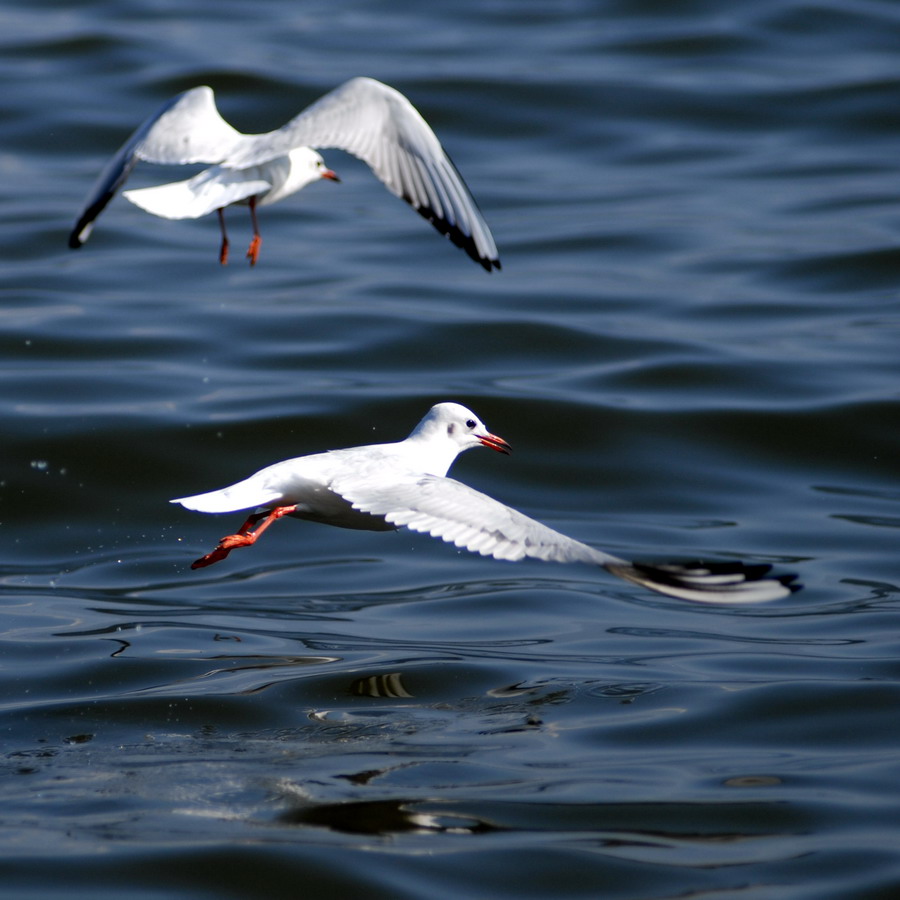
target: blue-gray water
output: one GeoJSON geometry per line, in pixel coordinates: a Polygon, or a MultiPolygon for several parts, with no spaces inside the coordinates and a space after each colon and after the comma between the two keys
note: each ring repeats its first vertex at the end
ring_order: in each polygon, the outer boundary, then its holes
{"type": "MultiPolygon", "coordinates": [[[[876,0],[508,3],[276,2],[17,3],[0,8],[2,455],[0,478],[0,895],[12,898],[330,897],[403,898],[894,898],[900,890],[900,642],[897,630],[900,470],[897,454],[900,245],[900,6],[876,0]],[[250,226],[242,209],[229,211],[234,262],[220,269],[216,220],[164,222],[117,198],[82,251],[68,251],[65,235],[102,164],[141,118],[177,91],[206,82],[216,89],[223,114],[243,131],[270,130],[342,80],[364,73],[406,92],[438,132],[491,224],[505,269],[489,277],[342,153],[325,154],[343,184],[321,183],[262,213],[263,253],[254,271],[240,257],[250,226]],[[457,461],[455,476],[576,537],[629,558],[736,557],[798,572],[806,588],[789,599],[753,609],[701,607],[659,597],[588,568],[486,561],[420,535],[348,532],[286,519],[257,544],[200,573],[187,566],[241,521],[186,513],[167,499],[224,485],[282,457],[403,436],[435,400],[465,402],[514,447],[513,457],[473,452],[457,461]]],[[[161,182],[171,173],[142,169],[134,184],[161,182]]]]}

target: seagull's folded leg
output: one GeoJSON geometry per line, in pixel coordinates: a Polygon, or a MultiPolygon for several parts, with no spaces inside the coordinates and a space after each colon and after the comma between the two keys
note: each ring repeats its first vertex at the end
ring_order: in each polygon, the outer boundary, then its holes
{"type": "Polygon", "coordinates": [[[214,550],[192,563],[191,569],[203,568],[224,559],[232,549],[253,545],[270,524],[278,519],[295,511],[296,505],[278,507],[249,516],[237,533],[223,537],[214,550]],[[264,520],[255,531],[250,530],[262,519],[264,520]]]}
{"type": "Polygon", "coordinates": [[[259,230],[256,209],[256,196],[249,198],[248,203],[250,212],[253,231],[253,235],[246,254],[251,266],[255,265],[257,261],[261,244],[261,236],[259,230]]]}
{"type": "Polygon", "coordinates": [[[219,260],[221,265],[227,265],[229,254],[229,241],[227,234],[224,216],[224,209],[220,207],[217,211],[220,227],[222,240],[221,241],[219,260]]]}

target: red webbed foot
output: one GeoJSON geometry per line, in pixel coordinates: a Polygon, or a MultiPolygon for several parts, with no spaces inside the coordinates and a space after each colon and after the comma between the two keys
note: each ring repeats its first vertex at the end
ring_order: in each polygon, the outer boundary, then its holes
{"type": "Polygon", "coordinates": [[[248,248],[247,254],[246,255],[250,262],[251,267],[255,265],[258,259],[261,243],[261,237],[258,235],[254,235],[248,248]]]}
{"type": "Polygon", "coordinates": [[[223,537],[215,549],[192,563],[191,569],[203,568],[213,564],[225,558],[232,549],[253,545],[270,524],[278,519],[295,511],[296,505],[278,507],[249,516],[237,533],[223,537]],[[265,520],[252,532],[251,528],[261,520],[265,520]]]}
{"type": "Polygon", "coordinates": [[[211,565],[225,558],[230,551],[219,546],[208,554],[194,561],[191,565],[191,569],[193,570],[211,565]]]}

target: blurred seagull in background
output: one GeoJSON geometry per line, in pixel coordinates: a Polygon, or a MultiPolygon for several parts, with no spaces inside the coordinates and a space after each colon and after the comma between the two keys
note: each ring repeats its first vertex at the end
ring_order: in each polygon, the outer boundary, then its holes
{"type": "Polygon", "coordinates": [[[219,115],[211,87],[195,87],[166,102],[132,134],[100,174],[68,239],[73,250],[85,244],[98,216],[125,182],[138,161],[170,165],[213,164],[188,180],[123,192],[123,197],[150,213],[168,219],[198,218],[217,211],[221,230],[220,263],[227,264],[229,248],[223,209],[232,204],[249,205],[253,235],[247,254],[252,266],[257,262],[261,243],[256,208],[272,204],[321,179],[339,181],[314,148],[337,148],[362,159],[393,194],[401,198],[487,271],[501,268],[493,237],[466,185],[428,124],[402,93],[372,78],[356,77],[328,93],[281,128],[264,134],[244,135],[233,128],[219,115]]]}
{"type": "Polygon", "coordinates": [[[289,516],[347,528],[381,531],[404,527],[431,535],[465,549],[501,560],[519,560],[526,557],[564,563],[579,562],[602,566],[613,574],[662,594],[697,602],[750,603],[779,599],[798,589],[793,575],[769,576],[771,565],[734,562],[648,564],[624,560],[568,537],[445,475],[459,453],[480,445],[508,455],[511,447],[501,438],[491,433],[473,412],[456,403],[446,402],[434,405],[406,439],[396,442],[329,451],[276,463],[227,488],[170,501],[191,510],[214,514],[255,509],[237,533],[223,537],[215,549],[193,563],[192,568],[206,567],[225,558],[234,549],[252,545],[276,519],[289,516]]]}

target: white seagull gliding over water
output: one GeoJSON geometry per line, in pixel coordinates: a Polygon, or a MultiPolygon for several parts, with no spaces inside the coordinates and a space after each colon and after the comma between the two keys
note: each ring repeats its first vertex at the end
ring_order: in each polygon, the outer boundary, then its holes
{"type": "Polygon", "coordinates": [[[227,488],[170,501],[197,512],[222,513],[255,509],[237,533],[224,537],[213,551],[191,564],[197,569],[223,560],[232,549],[252,545],[275,520],[288,516],[349,528],[380,531],[404,527],[438,537],[461,548],[503,560],[533,559],[566,563],[579,562],[602,566],[613,574],[663,594],[694,601],[732,603],[758,602],[785,597],[798,588],[793,575],[769,576],[771,565],[734,562],[648,564],[624,560],[568,537],[445,475],[459,452],[479,446],[509,454],[509,444],[489,432],[475,414],[457,403],[444,402],[434,405],[404,441],[330,451],[278,462],[227,488]]]}
{"type": "Polygon", "coordinates": [[[222,235],[219,262],[227,263],[229,247],[223,209],[232,204],[248,204],[254,234],[247,253],[251,265],[256,264],[261,241],[255,209],[279,201],[321,178],[339,181],[314,148],[337,148],[362,159],[393,194],[401,198],[487,271],[501,268],[493,237],[466,185],[428,124],[402,93],[374,79],[358,76],[329,92],[282,127],[263,134],[242,134],[226,122],[217,110],[212,89],[202,85],[175,96],[142,123],[105,167],[88,197],[68,240],[74,250],[86,243],[97,217],[125,182],[138,161],[169,165],[212,164],[189,180],[123,192],[128,200],[150,213],[169,219],[198,218],[217,211],[222,235]]]}

